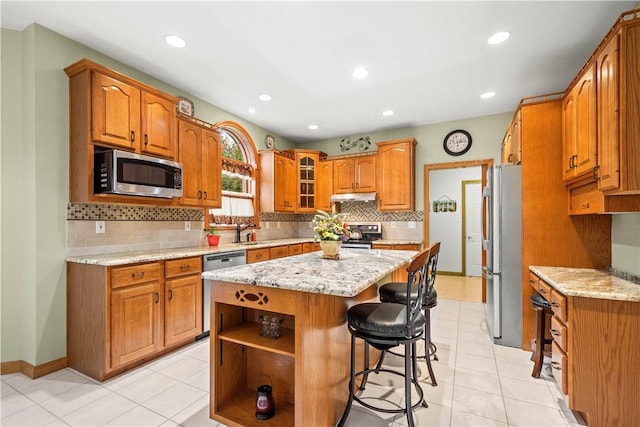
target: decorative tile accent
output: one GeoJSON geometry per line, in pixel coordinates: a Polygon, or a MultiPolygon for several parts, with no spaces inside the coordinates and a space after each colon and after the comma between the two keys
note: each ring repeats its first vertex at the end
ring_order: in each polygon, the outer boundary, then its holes
{"type": "Polygon", "coordinates": [[[196,208],[154,207],[129,205],[90,204],[72,203],[67,204],[67,220],[97,220],[120,221],[204,221],[204,210],[196,208]]]}
{"type": "MultiPolygon", "coordinates": [[[[360,202],[341,202],[341,212],[348,214],[347,221],[351,222],[358,221],[365,222],[404,221],[423,221],[424,216],[422,211],[400,212],[378,212],[376,203],[360,202]]],[[[277,221],[284,222],[307,222],[312,220],[314,213],[302,214],[294,214],[267,212],[260,214],[260,222],[269,221],[273,222],[277,221]]]]}

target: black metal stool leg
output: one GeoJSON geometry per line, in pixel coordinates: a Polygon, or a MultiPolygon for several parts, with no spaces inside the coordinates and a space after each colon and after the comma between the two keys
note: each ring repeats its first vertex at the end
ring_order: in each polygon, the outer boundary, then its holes
{"type": "Polygon", "coordinates": [[[425,345],[425,358],[432,386],[437,386],[437,382],[432,368],[431,362],[430,351],[432,344],[431,340],[430,325],[430,309],[426,309],[426,320],[424,333],[425,345]]]}
{"type": "Polygon", "coordinates": [[[360,392],[361,391],[365,390],[365,387],[368,379],[369,371],[368,373],[369,365],[369,344],[365,340],[364,345],[364,366],[363,368],[364,372],[362,381],[359,387],[360,392]]]}
{"type": "Polygon", "coordinates": [[[378,374],[382,366],[385,356],[387,352],[388,351],[384,350],[381,353],[381,354],[375,369],[375,373],[378,374]]]}
{"type": "Polygon", "coordinates": [[[414,427],[413,414],[412,410],[411,397],[411,389],[413,381],[416,375],[416,371],[412,371],[412,367],[416,367],[417,365],[415,358],[412,355],[415,348],[414,344],[405,344],[405,357],[404,355],[405,363],[405,408],[408,425],[410,427],[414,427]]]}

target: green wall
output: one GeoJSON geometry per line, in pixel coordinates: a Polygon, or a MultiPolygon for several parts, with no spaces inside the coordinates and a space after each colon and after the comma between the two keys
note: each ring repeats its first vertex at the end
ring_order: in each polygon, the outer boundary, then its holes
{"type": "MultiPolygon", "coordinates": [[[[349,136],[353,141],[365,136],[370,136],[371,146],[367,151],[377,150],[375,143],[389,140],[415,137],[418,143],[416,149],[415,210],[420,211],[424,210],[424,165],[428,164],[486,159],[493,159],[499,164],[501,153],[501,143],[512,116],[513,112],[499,114],[422,126],[404,128],[390,131],[374,132],[349,136]],[[455,157],[447,155],[443,149],[443,139],[451,130],[462,129],[469,131],[472,137],[472,148],[463,156],[455,157]]],[[[340,137],[311,143],[307,145],[326,153],[330,156],[334,155],[364,153],[356,148],[344,152],[340,151],[340,137]]]]}
{"type": "MultiPolygon", "coordinates": [[[[32,25],[22,32],[2,29],[0,35],[2,58],[1,94],[2,110],[2,143],[0,150],[2,198],[1,217],[2,249],[0,267],[1,286],[0,293],[1,315],[0,362],[23,360],[33,365],[38,365],[66,356],[66,278],[65,261],[67,250],[66,208],[68,201],[68,135],[69,117],[68,78],[64,72],[65,67],[85,57],[171,94],[187,96],[194,101],[198,118],[213,123],[223,120],[233,120],[244,126],[253,138],[257,149],[264,149],[264,136],[270,132],[136,70],[38,25],[32,25]]],[[[295,144],[275,134],[281,149],[294,148],[295,144]]]]}

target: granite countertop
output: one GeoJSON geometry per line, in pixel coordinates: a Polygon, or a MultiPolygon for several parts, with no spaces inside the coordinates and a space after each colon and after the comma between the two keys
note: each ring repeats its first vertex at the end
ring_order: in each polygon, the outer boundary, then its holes
{"type": "Polygon", "coordinates": [[[384,278],[415,256],[418,251],[392,250],[341,249],[339,260],[323,259],[320,251],[251,264],[204,272],[202,274],[202,279],[237,283],[347,297],[353,297],[384,278]]]}
{"type": "Polygon", "coordinates": [[[112,266],[144,262],[165,260],[219,253],[260,248],[266,248],[284,245],[312,242],[314,238],[294,238],[290,239],[281,239],[261,241],[254,243],[237,243],[221,244],[216,247],[205,246],[174,248],[133,252],[127,252],[104,254],[66,257],[66,261],[69,262],[107,266],[112,266]]]}
{"type": "Polygon", "coordinates": [[[640,302],[640,284],[619,277],[606,270],[602,270],[582,268],[554,267],[546,266],[530,266],[530,270],[563,294],[567,296],[571,296],[640,302]]]}

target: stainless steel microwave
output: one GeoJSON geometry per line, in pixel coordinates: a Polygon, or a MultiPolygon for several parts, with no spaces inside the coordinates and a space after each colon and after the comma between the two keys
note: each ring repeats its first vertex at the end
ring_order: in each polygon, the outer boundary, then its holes
{"type": "Polygon", "coordinates": [[[183,193],[182,186],[182,179],[183,173],[182,164],[165,159],[112,149],[100,151],[96,149],[94,153],[94,193],[98,194],[102,193],[163,198],[173,198],[182,197],[183,193]]]}

